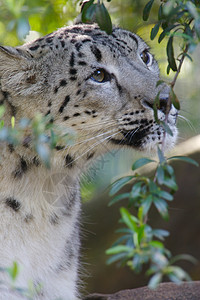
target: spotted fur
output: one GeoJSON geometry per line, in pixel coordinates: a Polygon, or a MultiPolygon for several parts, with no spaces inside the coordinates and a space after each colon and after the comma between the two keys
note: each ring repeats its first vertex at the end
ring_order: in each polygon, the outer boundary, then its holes
{"type": "MultiPolygon", "coordinates": [[[[61,298],[68,300],[76,300],[79,296],[78,288],[79,250],[80,246],[79,231],[80,204],[79,177],[89,162],[99,155],[114,148],[128,146],[141,150],[154,151],[163,138],[164,129],[154,121],[153,102],[159,90],[161,103],[157,118],[164,121],[169,90],[164,84],[156,86],[159,76],[158,65],[143,40],[135,34],[115,27],[112,34],[108,35],[99,29],[97,25],[84,25],[80,24],[62,28],[57,31],[35,41],[16,48],[0,47],[0,103],[6,106],[5,125],[9,126],[11,116],[15,115],[16,125],[22,117],[33,118],[37,112],[51,116],[51,123],[74,131],[76,139],[72,146],[56,145],[52,157],[50,170],[45,168],[32,148],[31,139],[28,135],[23,145],[1,145],[0,176],[0,210],[1,218],[0,267],[9,267],[14,260],[18,262],[21,270],[16,285],[26,289],[29,279],[36,285],[41,282],[41,289],[35,296],[34,300],[51,300],[61,298]],[[103,81],[98,81],[97,73],[104,75],[103,81]],[[142,61],[141,54],[146,54],[147,61],[142,61]]],[[[172,106],[168,119],[168,125],[174,133],[173,137],[166,133],[165,144],[166,149],[172,147],[176,140],[177,130],[175,125],[177,113],[172,106]]],[[[4,282],[3,289],[0,293],[0,300],[18,300],[22,298],[8,289],[8,277],[1,277],[0,281],[4,282]]]]}

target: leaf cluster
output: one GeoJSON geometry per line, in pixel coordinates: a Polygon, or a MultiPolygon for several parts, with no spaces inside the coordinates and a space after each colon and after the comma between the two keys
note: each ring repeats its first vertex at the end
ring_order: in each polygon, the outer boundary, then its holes
{"type": "MultiPolygon", "coordinates": [[[[110,201],[110,206],[124,199],[128,199],[128,209],[123,207],[120,210],[121,217],[120,222],[125,224],[126,228],[121,228],[116,232],[123,234],[105,253],[112,256],[108,260],[109,264],[120,260],[121,264],[127,264],[130,268],[136,272],[140,272],[144,264],[148,264],[149,268],[146,275],[152,275],[148,285],[153,288],[162,280],[163,276],[167,276],[172,282],[179,282],[183,280],[189,280],[189,276],[179,267],[173,265],[174,259],[169,251],[165,247],[163,243],[165,237],[169,235],[167,231],[159,229],[153,229],[147,224],[149,212],[153,205],[162,217],[166,220],[168,219],[168,202],[173,200],[174,194],[178,188],[175,177],[174,171],[169,162],[174,159],[179,159],[197,165],[197,163],[188,157],[171,157],[166,159],[161,151],[158,147],[158,152],[159,162],[146,158],[142,158],[136,161],[132,166],[133,175],[127,176],[117,180],[112,184],[109,195],[113,196],[123,188],[124,186],[133,182],[132,186],[129,192],[123,193],[116,196],[110,201]],[[137,169],[151,163],[157,165],[155,173],[152,178],[139,174],[137,169]],[[130,212],[133,207],[136,211],[136,215],[130,212]]],[[[179,259],[188,259],[189,256],[179,256],[179,259]]]]}
{"type": "MultiPolygon", "coordinates": [[[[177,37],[181,38],[182,48],[182,53],[191,59],[191,58],[184,49],[188,49],[191,53],[195,48],[199,42],[200,38],[200,0],[192,0],[188,1],[182,0],[170,0],[166,1],[161,1],[158,11],[158,20],[152,29],[150,36],[152,40],[159,34],[158,41],[160,44],[164,38],[168,35],[167,50],[166,48],[167,53],[168,61],[167,73],[169,74],[171,68],[174,72],[178,71],[177,65],[174,52],[174,38],[177,37]],[[161,29],[162,31],[158,30],[161,29]]],[[[146,5],[143,11],[143,20],[146,21],[148,20],[151,9],[155,1],[154,0],[150,0],[146,5]]]]}

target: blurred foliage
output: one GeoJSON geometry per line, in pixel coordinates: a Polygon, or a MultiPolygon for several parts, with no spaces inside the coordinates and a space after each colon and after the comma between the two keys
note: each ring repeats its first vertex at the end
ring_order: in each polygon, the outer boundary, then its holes
{"type": "Polygon", "coordinates": [[[38,114],[31,120],[26,118],[19,120],[18,124],[15,124],[15,118],[11,116],[11,127],[5,127],[4,124],[3,117],[5,110],[3,106],[0,106],[0,142],[5,142],[12,146],[23,145],[30,145],[36,152],[47,168],[51,167],[50,166],[51,158],[53,153],[51,152],[56,148],[61,147],[61,145],[65,147],[72,145],[75,139],[75,133],[71,129],[53,124],[51,121],[51,115],[45,116],[38,114]]]}
{"type": "Polygon", "coordinates": [[[38,32],[40,35],[44,35],[55,30],[73,20],[77,15],[76,6],[77,8],[79,0],[52,0],[48,1],[44,0],[0,0],[0,43],[7,44],[14,46],[20,43],[23,43],[26,36],[29,32],[29,30],[38,32]]]}

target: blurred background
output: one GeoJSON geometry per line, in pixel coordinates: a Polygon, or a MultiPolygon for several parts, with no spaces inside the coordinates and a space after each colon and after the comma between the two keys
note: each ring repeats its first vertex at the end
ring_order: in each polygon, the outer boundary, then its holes
{"type": "MultiPolygon", "coordinates": [[[[99,158],[82,178],[83,218],[82,232],[83,240],[82,258],[84,267],[82,272],[85,293],[98,292],[110,293],[125,288],[133,288],[147,284],[148,279],[145,275],[145,269],[141,275],[135,275],[126,267],[120,268],[115,265],[107,266],[105,251],[119,237],[113,232],[118,228],[119,206],[126,205],[125,201],[108,209],[109,198],[107,186],[116,178],[130,172],[132,164],[140,155],[132,150],[122,150],[113,152],[99,158]]],[[[72,0],[0,0],[0,44],[14,46],[30,41],[55,30],[60,27],[73,24],[74,19],[80,11],[80,1],[72,0]]],[[[170,208],[170,222],[164,222],[156,212],[152,211],[150,215],[150,226],[157,228],[168,229],[171,234],[166,242],[166,246],[174,255],[182,253],[191,254],[200,261],[200,170],[193,166],[177,162],[175,168],[179,189],[170,208]]],[[[176,93],[181,103],[180,117],[178,121],[179,135],[179,143],[186,141],[200,133],[200,104],[199,100],[200,90],[200,47],[197,47],[194,53],[192,53],[193,62],[186,58],[175,88],[176,93]]],[[[155,57],[159,63],[162,77],[167,81],[172,80],[173,74],[166,76],[167,61],[166,56],[166,46],[167,40],[163,40],[161,44],[157,44],[157,40],[150,41],[150,31],[157,19],[158,8],[160,1],[154,6],[148,22],[142,21],[142,12],[147,0],[113,0],[109,3],[105,2],[114,24],[139,34],[150,46],[155,57]]],[[[183,266],[188,271],[194,280],[200,279],[200,264],[193,265],[185,262],[183,266]]],[[[200,149],[192,153],[191,157],[200,162],[200,149]]],[[[178,48],[180,41],[176,38],[176,48],[178,48]]]]}

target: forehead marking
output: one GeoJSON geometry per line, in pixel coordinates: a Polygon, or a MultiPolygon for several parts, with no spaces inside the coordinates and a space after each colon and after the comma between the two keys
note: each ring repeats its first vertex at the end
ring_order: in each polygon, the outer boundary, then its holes
{"type": "Polygon", "coordinates": [[[102,55],[100,50],[94,45],[93,44],[90,48],[92,52],[95,56],[98,62],[100,62],[102,58],[102,55]]]}

